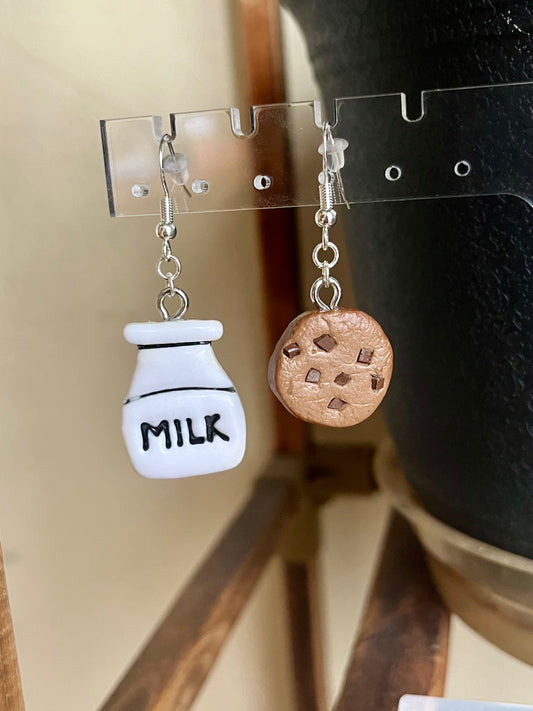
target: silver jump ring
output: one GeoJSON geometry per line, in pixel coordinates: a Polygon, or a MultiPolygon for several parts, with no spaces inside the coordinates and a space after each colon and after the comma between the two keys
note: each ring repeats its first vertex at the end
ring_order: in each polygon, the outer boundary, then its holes
{"type": "Polygon", "coordinates": [[[187,294],[182,289],[175,287],[171,288],[167,286],[160,291],[157,297],[157,306],[162,316],[164,321],[181,319],[188,309],[189,301],[187,294]],[[165,305],[166,299],[173,296],[177,296],[181,299],[181,304],[173,315],[170,315],[168,310],[165,305]]]}
{"type": "Polygon", "coordinates": [[[329,278],[329,285],[333,290],[333,294],[329,305],[324,302],[320,296],[320,291],[322,287],[325,287],[325,281],[323,277],[318,277],[312,285],[310,291],[310,297],[314,305],[322,311],[332,310],[338,307],[342,292],[340,283],[336,278],[332,277],[329,278]]]}
{"type": "Polygon", "coordinates": [[[328,242],[326,247],[321,243],[317,244],[314,249],[312,255],[313,262],[317,268],[322,268],[325,266],[332,268],[337,264],[339,257],[339,250],[337,246],[332,242],[328,242]],[[325,251],[330,249],[333,253],[332,261],[322,260],[324,261],[319,260],[319,254],[320,250],[325,251]]]}
{"type": "Polygon", "coordinates": [[[161,278],[166,279],[174,279],[178,277],[181,273],[182,267],[181,263],[177,257],[171,254],[169,256],[161,257],[158,262],[156,267],[157,273],[161,278]],[[163,265],[166,264],[168,265],[172,263],[174,266],[174,271],[170,271],[164,272],[162,270],[163,265]]]}

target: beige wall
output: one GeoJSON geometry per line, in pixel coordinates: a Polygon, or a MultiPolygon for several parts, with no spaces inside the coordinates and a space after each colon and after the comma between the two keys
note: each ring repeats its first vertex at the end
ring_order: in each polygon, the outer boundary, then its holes
{"type": "MultiPolygon", "coordinates": [[[[237,470],[216,476],[173,482],[144,481],[132,472],[120,435],[120,406],[134,366],[135,349],[122,341],[122,326],[129,321],[155,318],[154,298],[160,286],[153,270],[159,246],[153,234],[154,218],[112,220],[108,217],[98,125],[99,118],[215,108],[238,103],[238,71],[234,68],[227,0],[128,2],[0,1],[1,168],[0,173],[2,328],[0,348],[0,537],[3,542],[27,705],[33,711],[87,710],[96,708],[170,601],[246,495],[252,480],[268,457],[271,440],[269,422],[270,398],[263,375],[267,361],[261,325],[260,271],[252,213],[183,216],[177,247],[184,266],[183,285],[191,292],[191,316],[222,319],[226,336],[217,346],[218,355],[239,388],[247,412],[249,433],[247,457],[237,470]]],[[[288,711],[292,706],[282,590],[276,561],[264,577],[196,705],[197,710],[288,711]]],[[[329,698],[338,686],[386,513],[382,500],[339,501],[325,509],[322,564],[329,698]]],[[[285,16],[284,25],[288,38],[291,99],[307,99],[317,95],[294,24],[285,16]]],[[[505,660],[516,691],[508,700],[523,701],[524,673],[517,662],[505,660]]],[[[475,696],[462,661],[451,674],[456,688],[475,696]]],[[[374,437],[382,430],[378,422],[347,436],[374,437]]],[[[301,213],[313,235],[312,214],[301,213]]],[[[493,666],[505,665],[491,647],[493,666]]],[[[466,645],[471,657],[480,647],[466,645]]]]}

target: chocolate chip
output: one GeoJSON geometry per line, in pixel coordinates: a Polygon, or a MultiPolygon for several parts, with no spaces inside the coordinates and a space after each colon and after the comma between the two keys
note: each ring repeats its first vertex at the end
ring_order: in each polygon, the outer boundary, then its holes
{"type": "Polygon", "coordinates": [[[298,344],[297,343],[293,343],[283,348],[283,351],[284,355],[290,359],[300,354],[301,350],[298,344]]]}
{"type": "Polygon", "coordinates": [[[313,342],[322,350],[328,352],[332,350],[336,345],[336,341],[328,334],[324,334],[317,338],[313,342]]]}
{"type": "Polygon", "coordinates": [[[357,358],[357,362],[365,364],[370,364],[373,354],[374,351],[369,349],[363,348],[362,348],[359,353],[358,357],[357,358]]]}
{"type": "Polygon", "coordinates": [[[344,386],[351,380],[351,376],[344,372],[339,373],[334,380],[334,381],[337,385],[344,386]]]}
{"type": "Polygon", "coordinates": [[[308,372],[305,378],[306,382],[315,384],[319,382],[320,378],[320,371],[314,368],[311,368],[308,372]]]}
{"type": "Polygon", "coordinates": [[[371,376],[372,382],[372,389],[375,390],[379,390],[383,388],[384,386],[384,375],[374,374],[371,376]]]}
{"type": "Polygon", "coordinates": [[[338,410],[338,411],[342,410],[347,403],[347,402],[337,397],[334,397],[329,403],[327,407],[328,407],[328,409],[338,410]]]}

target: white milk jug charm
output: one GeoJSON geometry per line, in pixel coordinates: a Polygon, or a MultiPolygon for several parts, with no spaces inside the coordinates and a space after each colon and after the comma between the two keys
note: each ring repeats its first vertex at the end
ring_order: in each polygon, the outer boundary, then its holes
{"type": "Polygon", "coordinates": [[[145,478],[173,478],[199,475],[231,469],[240,463],[245,452],[246,429],[243,407],[233,384],[217,360],[211,344],[222,336],[223,329],[220,321],[186,320],[170,320],[159,323],[133,323],[126,326],[124,334],[127,341],[138,346],[138,360],[132,383],[123,407],[123,432],[129,456],[136,471],[145,478]]]}
{"type": "Polygon", "coordinates": [[[173,218],[173,203],[165,180],[164,153],[168,145],[171,160],[176,159],[170,135],[164,134],[159,145],[159,167],[164,196],[161,202],[161,219],[156,228],[156,234],[162,241],[162,252],[156,266],[157,274],[165,280],[165,286],[158,294],[157,303],[163,322],[131,323],[124,330],[125,339],[138,347],[137,365],[129,391],[123,406],[122,428],[128,454],[136,471],[144,477],[165,479],[195,476],[227,470],[237,466],[245,455],[246,429],[243,407],[233,384],[217,360],[211,344],[223,334],[222,324],[215,320],[183,320],[189,305],[188,295],[174,283],[181,273],[181,261],[172,253],[171,244],[177,233],[173,218]],[[168,304],[172,299],[180,304],[173,314],[169,313],[168,304]]]}

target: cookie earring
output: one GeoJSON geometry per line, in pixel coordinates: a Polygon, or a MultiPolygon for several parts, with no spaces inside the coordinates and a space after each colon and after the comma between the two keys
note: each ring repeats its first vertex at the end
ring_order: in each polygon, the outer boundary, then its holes
{"type": "Polygon", "coordinates": [[[162,241],[162,254],[157,263],[157,272],[167,283],[157,296],[157,305],[163,322],[132,323],[126,326],[124,332],[125,339],[138,347],[137,365],[123,409],[122,427],[127,450],[133,466],[140,475],[150,478],[171,478],[186,477],[226,470],[237,466],[244,457],[246,430],[244,413],[240,399],[231,381],[217,360],[211,344],[222,336],[224,326],[217,320],[184,320],[189,304],[188,295],[174,283],[181,273],[181,262],[172,252],[171,243],[177,232],[173,219],[173,204],[165,179],[164,162],[166,147],[173,157],[172,137],[165,133],[159,145],[159,166],[164,196],[161,202],[161,219],[156,228],[156,234],[162,241]],[[171,316],[168,301],[173,299],[179,300],[177,309],[171,316]]]}
{"type": "Polygon", "coordinates": [[[315,216],[315,222],[322,230],[322,240],[313,250],[313,262],[322,272],[311,287],[310,297],[317,310],[303,313],[290,323],[278,342],[270,359],[268,373],[270,387],[281,402],[292,414],[307,422],[335,427],[346,427],[357,424],[371,415],[381,402],[389,386],[393,365],[393,354],[391,346],[380,325],[365,312],[338,307],[342,292],[340,282],[330,275],[330,270],[338,262],[339,249],[329,238],[329,229],[335,225],[337,216],[333,207],[335,183],[342,199],[344,195],[340,173],[342,151],[348,144],[342,139],[333,139],[330,124],[324,123],[321,148],[323,167],[319,177],[320,207],[315,216]],[[322,290],[331,288],[333,293],[329,305],[321,297],[322,290]],[[332,255],[329,261],[325,256],[328,252],[332,255]]]}

